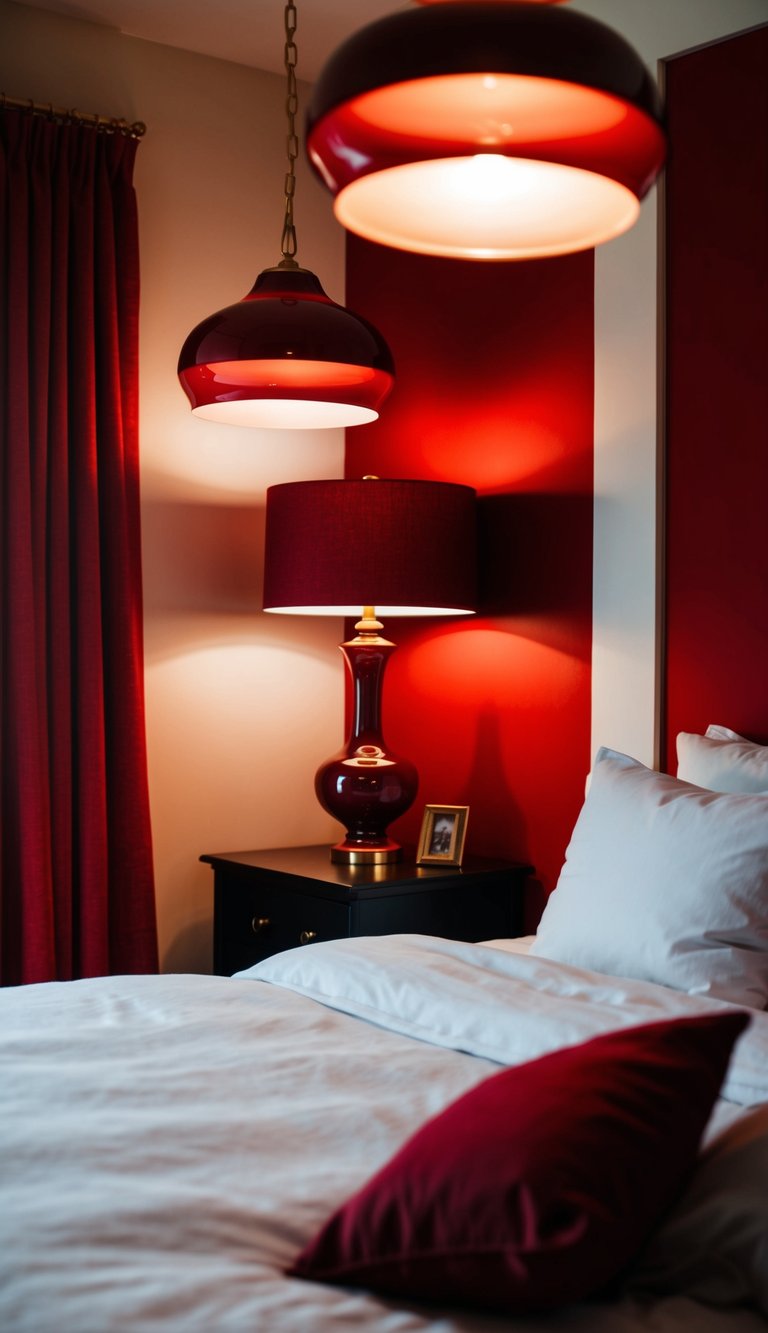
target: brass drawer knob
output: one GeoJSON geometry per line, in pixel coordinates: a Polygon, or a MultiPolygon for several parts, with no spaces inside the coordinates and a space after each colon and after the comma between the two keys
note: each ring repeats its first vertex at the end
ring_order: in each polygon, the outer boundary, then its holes
{"type": "Polygon", "coordinates": [[[271,923],[269,917],[261,917],[253,916],[251,923],[251,928],[254,934],[257,935],[267,928],[271,923]]]}
{"type": "Polygon", "coordinates": [[[313,930],[304,930],[300,932],[299,941],[301,945],[306,944],[311,942],[317,938],[317,932],[313,930]]]}

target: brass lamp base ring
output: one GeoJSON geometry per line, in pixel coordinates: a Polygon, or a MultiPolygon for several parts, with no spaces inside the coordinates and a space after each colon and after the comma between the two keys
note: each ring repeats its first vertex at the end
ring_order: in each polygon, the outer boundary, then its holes
{"type": "Polygon", "coordinates": [[[341,843],[331,848],[330,858],[332,863],[351,865],[374,865],[395,862],[402,858],[402,848],[395,843],[379,848],[353,848],[341,843]]]}

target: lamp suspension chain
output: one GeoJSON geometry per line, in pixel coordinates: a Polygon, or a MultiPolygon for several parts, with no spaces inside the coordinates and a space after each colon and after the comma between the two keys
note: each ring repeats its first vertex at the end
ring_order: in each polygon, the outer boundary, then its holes
{"type": "Polygon", "coordinates": [[[294,221],[294,202],[296,182],[295,165],[299,150],[298,137],[296,131],[296,118],[298,110],[298,97],[296,76],[297,48],[294,38],[297,24],[297,12],[294,0],[287,0],[284,11],[285,27],[285,39],[284,58],[287,82],[286,114],[288,123],[287,148],[288,170],[285,177],[285,213],[281,245],[282,259],[280,267],[289,268],[299,267],[295,258],[297,251],[297,242],[294,221]]]}

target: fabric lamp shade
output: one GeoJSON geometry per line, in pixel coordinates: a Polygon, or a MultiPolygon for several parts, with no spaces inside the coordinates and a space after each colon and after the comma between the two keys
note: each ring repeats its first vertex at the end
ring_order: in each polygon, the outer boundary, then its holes
{"type": "Polygon", "coordinates": [[[345,837],[331,851],[332,860],[355,865],[398,860],[402,848],[388,835],[388,825],[411,808],[419,783],[414,764],[389,750],[382,734],[381,705],[384,668],[396,645],[381,636],[377,614],[393,616],[447,616],[472,614],[476,600],[476,494],[470,487],[442,482],[369,478],[286,483],[268,488],[265,551],[264,609],[272,612],[359,617],[356,637],[340,645],[353,686],[354,711],[347,739],[341,750],[317,769],[314,788],[321,806],[346,827],[345,837]]]}
{"type": "Polygon", "coordinates": [[[475,492],[470,487],[433,481],[367,479],[306,481],[277,485],[268,489],[264,593],[264,610],[321,615],[358,616],[364,606],[374,606],[381,616],[460,615],[474,612],[476,594],[475,492]]]}
{"type": "Polygon", "coordinates": [[[640,203],[661,168],[665,153],[660,97],[653,78],[633,48],[613,29],[564,5],[523,0],[446,0],[388,15],[355,33],[332,54],[314,86],[307,119],[307,150],[314,169],[335,197],[334,212],[344,227],[375,242],[418,253],[491,261],[562,254],[593,247],[629,229],[638,217],[640,203]]]}

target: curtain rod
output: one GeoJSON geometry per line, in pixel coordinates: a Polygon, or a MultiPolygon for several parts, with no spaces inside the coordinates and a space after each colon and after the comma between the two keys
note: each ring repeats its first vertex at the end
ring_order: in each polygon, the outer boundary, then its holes
{"type": "Polygon", "coordinates": [[[56,107],[49,103],[39,103],[31,99],[21,99],[7,96],[3,91],[0,95],[0,109],[6,108],[24,111],[34,115],[44,116],[58,123],[86,124],[99,132],[121,134],[138,140],[146,133],[146,125],[139,121],[129,124],[125,119],[105,117],[97,114],[82,113],[75,109],[56,107]]]}

